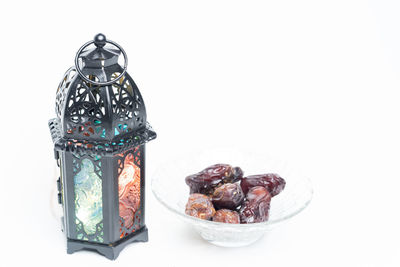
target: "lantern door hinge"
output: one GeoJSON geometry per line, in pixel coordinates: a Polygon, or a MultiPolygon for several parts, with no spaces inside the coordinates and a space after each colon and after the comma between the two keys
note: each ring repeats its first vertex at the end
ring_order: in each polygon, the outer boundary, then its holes
{"type": "Polygon", "coordinates": [[[57,161],[59,158],[59,154],[57,150],[55,148],[54,151],[54,156],[57,161]]]}
{"type": "Polygon", "coordinates": [[[57,188],[59,192],[61,192],[61,188],[62,190],[61,185],[61,179],[60,176],[57,180],[57,188]]]}
{"type": "Polygon", "coordinates": [[[58,195],[58,203],[61,204],[62,204],[62,194],[60,193],[58,193],[57,197],[58,195]]]}

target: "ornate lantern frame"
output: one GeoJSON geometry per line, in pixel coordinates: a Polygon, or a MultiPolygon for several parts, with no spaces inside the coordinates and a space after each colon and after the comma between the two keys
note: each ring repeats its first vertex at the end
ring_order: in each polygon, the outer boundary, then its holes
{"type": "Polygon", "coordinates": [[[93,41],[86,43],[77,53],[75,65],[67,71],[57,90],[56,103],[57,118],[49,120],[49,126],[54,145],[55,158],[60,169],[60,176],[57,181],[59,203],[63,205],[62,227],[67,237],[67,250],[69,254],[82,249],[94,250],[110,259],[116,259],[123,248],[132,241],[148,241],[148,231],[145,224],[145,143],[156,138],[156,134],[146,120],[146,111],[142,97],[132,78],[126,73],[127,57],[122,48],[114,42],[107,40],[104,35],[98,33],[93,41]],[[120,52],[124,54],[125,64],[123,68],[117,63],[120,52]],[[116,46],[119,50],[104,47],[108,43],[116,46]],[[94,49],[86,48],[92,44],[96,45],[94,49]]]}

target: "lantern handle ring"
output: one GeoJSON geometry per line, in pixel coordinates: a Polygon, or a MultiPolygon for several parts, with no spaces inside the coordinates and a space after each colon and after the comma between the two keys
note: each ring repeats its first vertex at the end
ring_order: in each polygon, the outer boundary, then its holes
{"type": "Polygon", "coordinates": [[[86,43],[80,48],[76,54],[75,61],[75,66],[76,70],[81,78],[85,81],[94,85],[101,86],[106,86],[110,85],[114,83],[120,79],[125,75],[127,69],[128,59],[126,54],[124,50],[121,46],[114,42],[110,40],[106,40],[105,36],[102,34],[97,34],[93,40],[86,43]],[[112,80],[103,82],[99,82],[91,80],[84,75],[82,71],[79,67],[79,59],[80,55],[84,49],[88,47],[89,45],[94,44],[99,48],[101,48],[107,43],[111,44],[113,45],[119,49],[123,55],[124,59],[124,65],[123,70],[119,76],[112,80]]]}

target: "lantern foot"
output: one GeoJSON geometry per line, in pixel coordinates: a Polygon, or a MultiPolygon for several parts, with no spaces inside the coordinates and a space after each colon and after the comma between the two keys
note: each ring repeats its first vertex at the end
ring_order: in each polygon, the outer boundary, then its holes
{"type": "Polygon", "coordinates": [[[124,247],[133,242],[148,242],[148,229],[144,226],[143,228],[136,232],[113,244],[103,244],[95,243],[84,241],[69,239],[67,239],[67,254],[71,254],[77,251],[84,250],[96,251],[100,254],[111,260],[115,260],[124,247]]]}

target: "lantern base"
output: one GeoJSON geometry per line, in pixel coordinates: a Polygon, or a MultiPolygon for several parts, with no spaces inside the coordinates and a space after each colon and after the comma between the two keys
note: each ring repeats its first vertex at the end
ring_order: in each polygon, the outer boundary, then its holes
{"type": "Polygon", "coordinates": [[[125,246],[133,242],[148,242],[148,230],[145,225],[143,228],[127,237],[113,244],[101,244],[82,241],[70,239],[67,239],[67,254],[71,254],[77,251],[84,250],[88,250],[95,251],[109,259],[114,260],[118,257],[120,252],[122,251],[125,246]]]}

